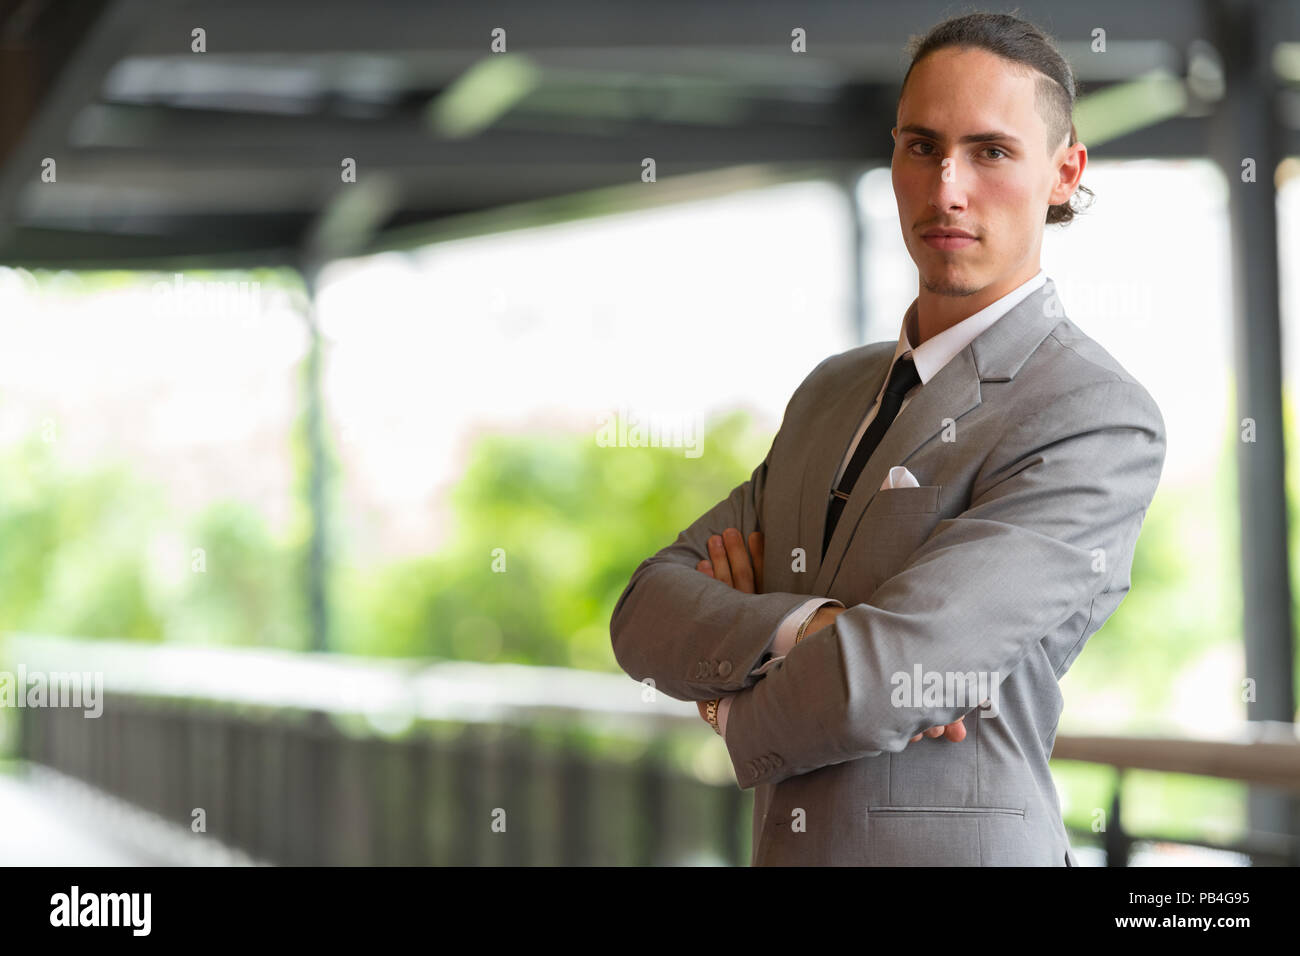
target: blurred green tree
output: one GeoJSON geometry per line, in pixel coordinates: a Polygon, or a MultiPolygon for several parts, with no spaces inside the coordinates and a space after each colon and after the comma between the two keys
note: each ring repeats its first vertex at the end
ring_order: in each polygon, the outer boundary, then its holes
{"type": "Polygon", "coordinates": [[[381,571],[351,572],[337,593],[342,611],[341,649],[389,655],[414,655],[618,671],[609,643],[608,622],[616,601],[638,563],[675,539],[679,531],[747,479],[770,445],[771,436],[759,433],[748,414],[737,411],[706,429],[703,456],[687,458],[682,449],[601,447],[592,435],[483,436],[475,445],[467,472],[451,494],[458,522],[448,545],[437,555],[392,564],[381,571]],[[494,572],[494,550],[504,551],[505,573],[494,572]]]}

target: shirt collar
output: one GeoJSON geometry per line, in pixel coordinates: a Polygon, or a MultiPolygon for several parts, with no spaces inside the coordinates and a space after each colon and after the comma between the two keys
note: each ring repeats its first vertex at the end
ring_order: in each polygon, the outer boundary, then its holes
{"type": "Polygon", "coordinates": [[[904,317],[893,361],[910,352],[921,382],[926,383],[981,333],[1046,282],[1048,276],[1041,268],[1036,275],[988,306],[927,340],[918,346],[913,347],[909,335],[909,326],[916,320],[917,300],[913,300],[904,317]]]}

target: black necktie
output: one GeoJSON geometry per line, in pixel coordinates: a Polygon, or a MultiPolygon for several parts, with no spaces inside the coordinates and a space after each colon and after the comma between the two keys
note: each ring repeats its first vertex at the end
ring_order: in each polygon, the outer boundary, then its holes
{"type": "Polygon", "coordinates": [[[845,504],[861,471],[881,440],[884,434],[897,415],[907,392],[921,381],[911,358],[900,357],[894,364],[877,413],[863,435],[837,487],[833,492],[828,511],[822,553],[824,557],[845,504]]]}

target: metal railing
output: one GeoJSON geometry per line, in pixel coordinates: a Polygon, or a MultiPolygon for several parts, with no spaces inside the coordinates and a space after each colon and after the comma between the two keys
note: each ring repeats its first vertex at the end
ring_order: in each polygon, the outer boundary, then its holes
{"type": "MultiPolygon", "coordinates": [[[[313,865],[646,865],[703,862],[748,865],[753,791],[736,788],[726,756],[692,710],[621,676],[545,668],[453,662],[429,663],[225,648],[213,649],[15,636],[8,641],[8,656],[46,674],[79,672],[103,675],[102,716],[93,719],[70,707],[20,708],[19,754],[266,862],[313,865]]],[[[1058,735],[1052,758],[1115,767],[1118,779],[1104,833],[1075,832],[1085,842],[1101,842],[1110,866],[1125,866],[1135,842],[1150,839],[1245,853],[1256,863],[1297,864],[1300,841],[1287,834],[1252,835],[1231,845],[1130,833],[1121,824],[1120,787],[1126,769],[1195,774],[1300,792],[1300,744],[1293,725],[1258,725],[1239,741],[1058,735]]]]}
{"type": "Polygon", "coordinates": [[[212,649],[14,636],[7,654],[29,672],[102,674],[103,694],[95,719],[72,707],[19,708],[18,756],[87,783],[268,863],[309,865],[643,865],[689,863],[748,864],[752,792],[720,784],[727,762],[713,735],[687,706],[622,677],[554,668],[381,660],[242,649],[212,649]]]}
{"type": "Polygon", "coordinates": [[[1053,761],[1068,760],[1109,766],[1117,770],[1106,826],[1102,833],[1072,831],[1088,842],[1099,839],[1110,867],[1126,866],[1135,845],[1140,842],[1161,842],[1241,854],[1257,865],[1300,866],[1300,837],[1293,833],[1247,833],[1243,838],[1228,843],[1146,833],[1140,836],[1128,832],[1123,824],[1121,795],[1126,770],[1188,774],[1247,783],[1300,795],[1300,729],[1295,724],[1261,722],[1244,725],[1238,740],[1204,740],[1163,737],[1111,736],[1057,736],[1052,753],[1053,761]]]}

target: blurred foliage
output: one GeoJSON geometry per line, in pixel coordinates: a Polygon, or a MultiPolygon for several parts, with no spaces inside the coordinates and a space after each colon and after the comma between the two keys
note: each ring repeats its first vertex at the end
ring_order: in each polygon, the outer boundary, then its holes
{"type": "MultiPolygon", "coordinates": [[[[339,560],[332,573],[333,649],[360,654],[451,658],[616,670],[608,638],[608,617],[632,570],[748,476],[771,442],[740,412],[706,430],[703,456],[688,459],[679,448],[601,448],[592,434],[488,435],[476,444],[466,473],[452,494],[458,524],[439,554],[359,569],[339,560]],[[496,548],[504,549],[505,573],[492,571],[496,548]]],[[[308,648],[305,588],[310,531],[305,434],[301,420],[293,438],[298,483],[295,516],[283,538],[275,538],[258,508],[236,500],[216,501],[197,514],[176,518],[167,508],[165,492],[119,468],[74,474],[61,472],[51,444],[34,437],[0,452],[0,630],[151,641],[308,648]]],[[[337,553],[347,554],[335,522],[329,537],[337,553]]],[[[326,485],[331,502],[338,498],[336,480],[326,485]]],[[[328,454],[331,476],[338,465],[328,454]]]]}
{"type": "Polygon", "coordinates": [[[119,467],[71,475],[61,470],[49,445],[36,438],[0,451],[0,633],[12,631],[147,641],[301,646],[300,590],[282,546],[273,540],[259,511],[241,503],[220,500],[185,522],[179,534],[172,528],[162,489],[154,488],[119,467]]]}
{"type": "Polygon", "coordinates": [[[141,522],[147,520],[147,498],[126,472],[112,469],[75,477],[61,473],[51,444],[34,437],[0,452],[0,633],[16,630],[95,637],[128,637],[157,641],[164,633],[162,617],[148,595],[145,562],[141,550],[141,522]]]}
{"type": "Polygon", "coordinates": [[[394,563],[385,568],[344,571],[335,593],[340,615],[338,649],[361,653],[414,655],[618,671],[609,645],[608,618],[633,569],[748,477],[771,443],[744,413],[734,413],[707,428],[700,458],[686,458],[682,449],[601,447],[592,434],[487,435],[476,442],[465,474],[451,494],[457,523],[447,545],[436,555],[394,563]],[[505,572],[493,571],[495,550],[502,548],[505,572]]]}
{"type": "Polygon", "coordinates": [[[182,556],[191,572],[167,606],[167,633],[170,641],[200,644],[212,643],[269,646],[298,650],[307,648],[300,570],[292,559],[295,550],[275,541],[257,510],[236,502],[217,502],[197,516],[188,539],[202,549],[203,572],[195,571],[197,557],[192,552],[182,556]]]}

